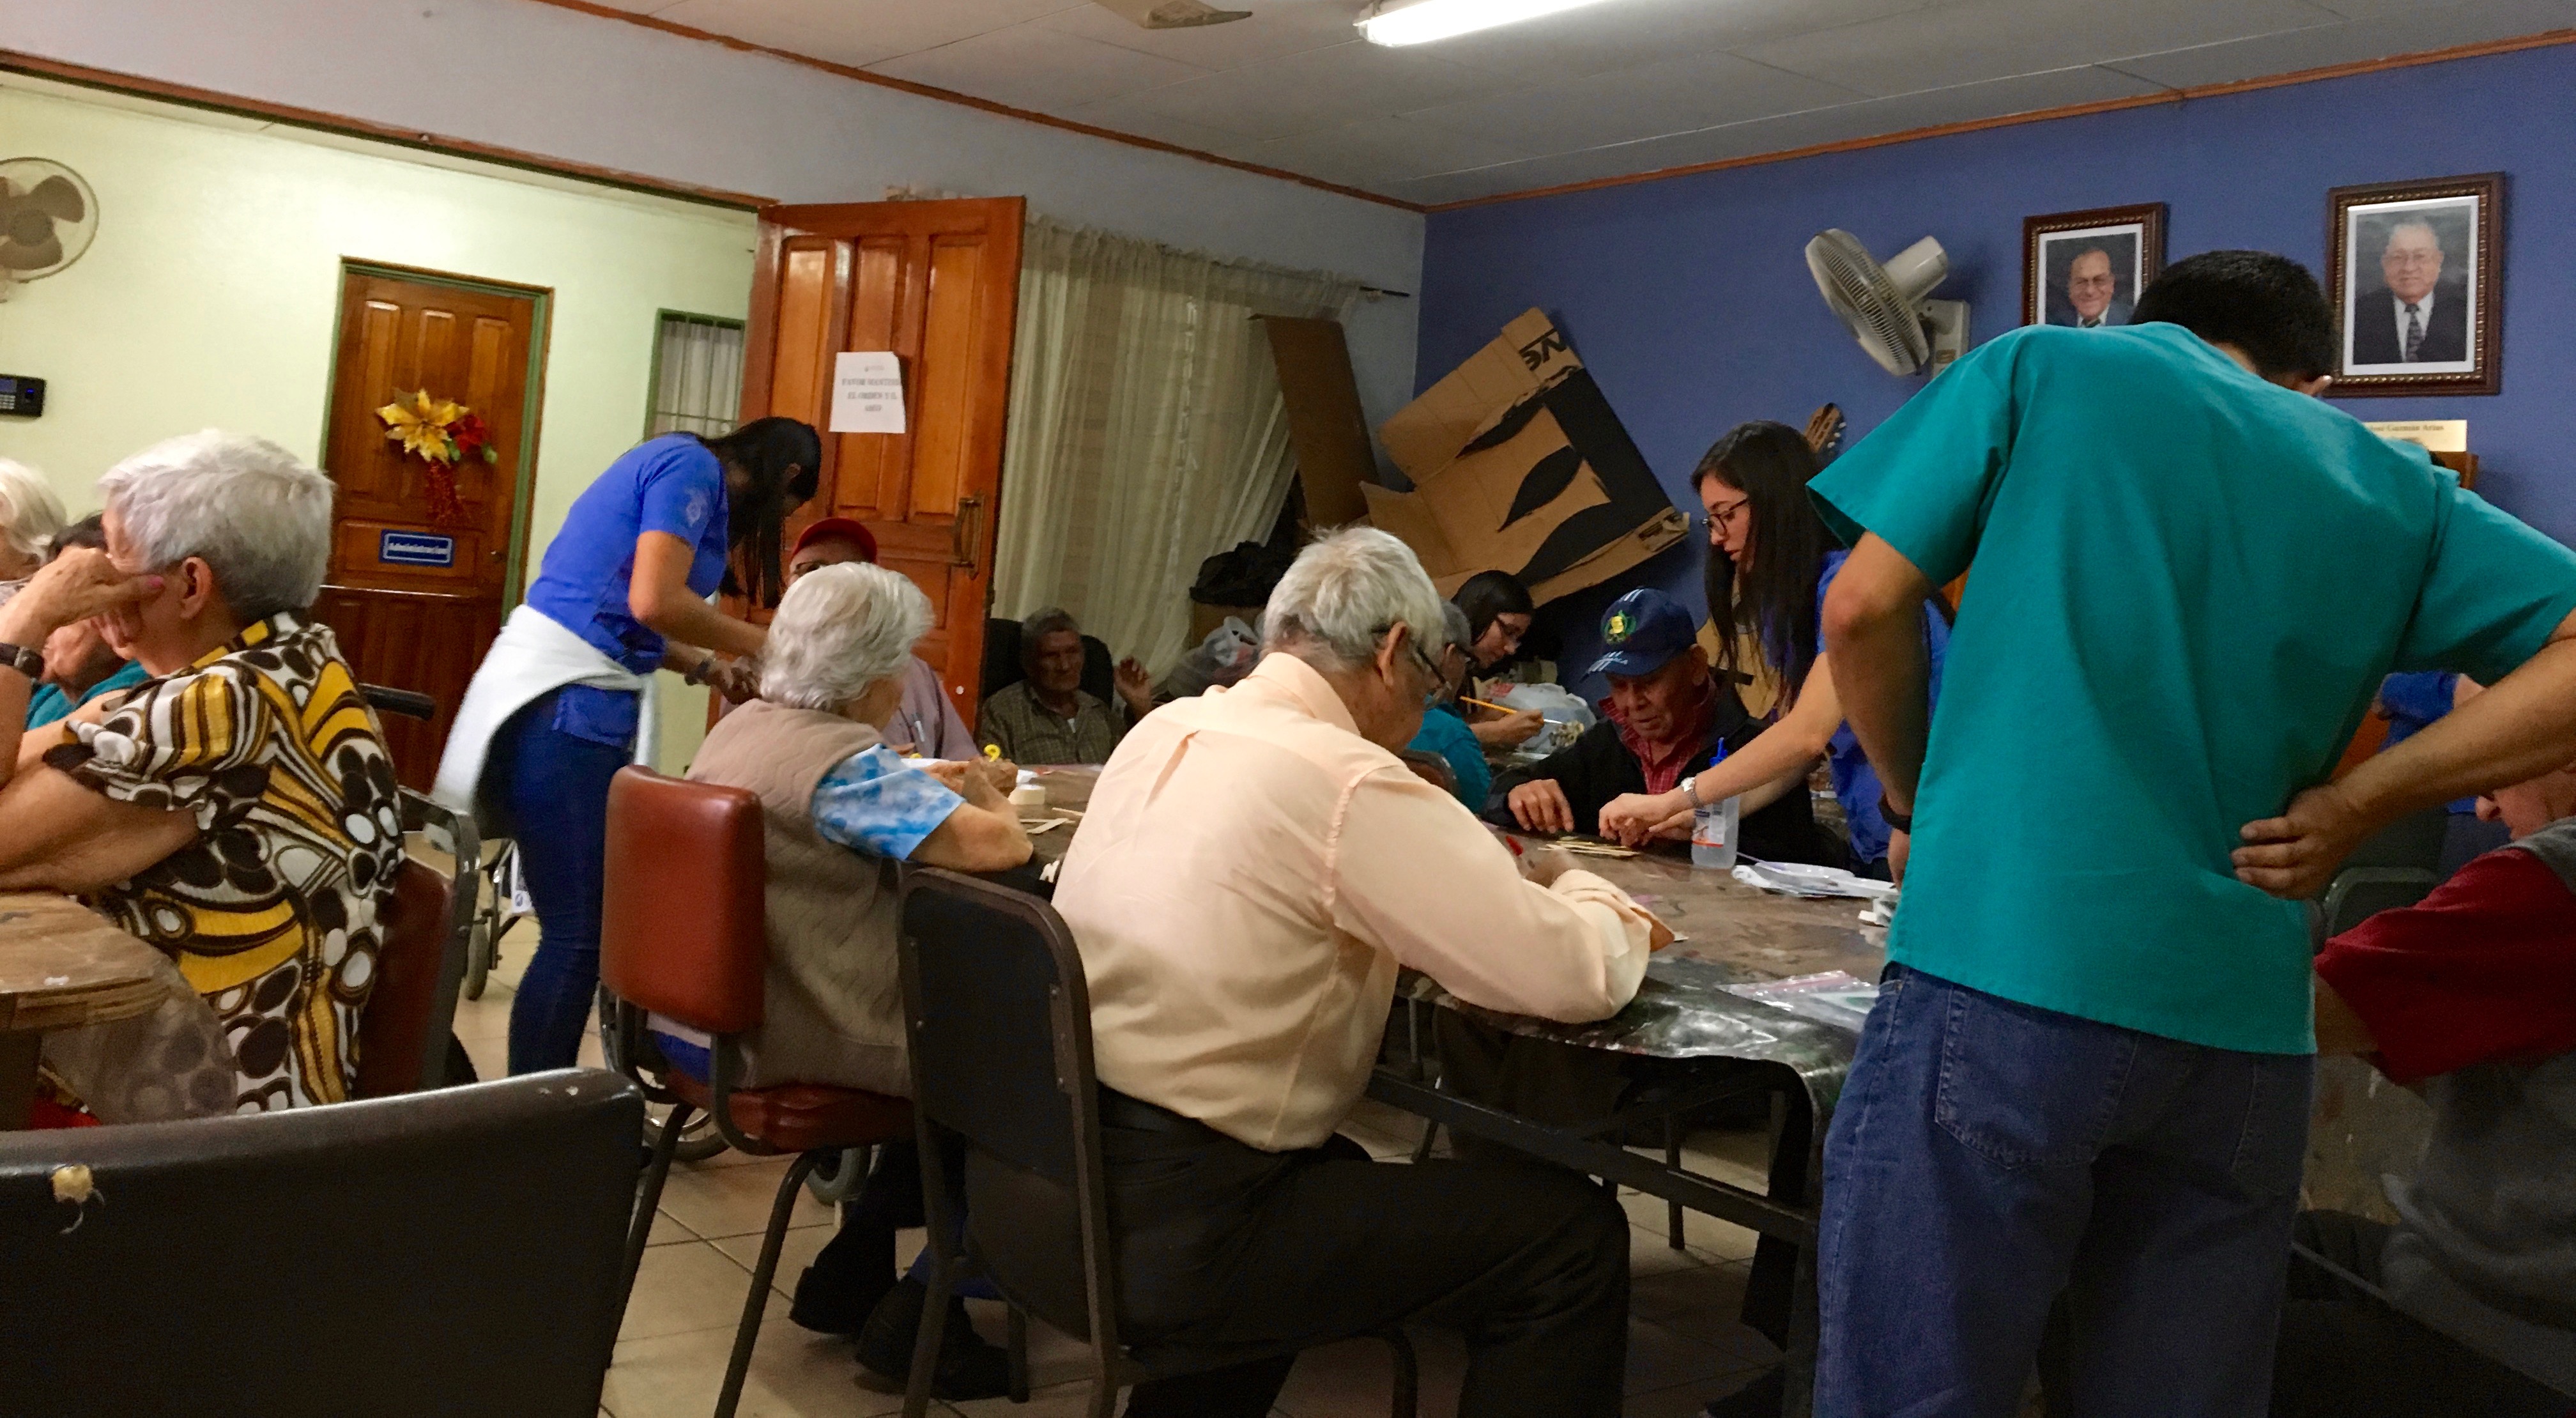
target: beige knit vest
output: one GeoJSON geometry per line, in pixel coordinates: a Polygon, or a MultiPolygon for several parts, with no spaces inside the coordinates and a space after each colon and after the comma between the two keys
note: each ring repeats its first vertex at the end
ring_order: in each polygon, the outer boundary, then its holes
{"type": "Polygon", "coordinates": [[[749,1087],[799,1082],[838,1085],[909,1096],[896,944],[899,926],[894,863],[823,839],[813,824],[809,805],[818,782],[839,762],[881,741],[878,730],[826,713],[755,701],[728,713],[709,734],[688,773],[689,779],[750,789],[762,801],[765,832],[767,969],[764,1024],[743,1037],[749,1087]]]}

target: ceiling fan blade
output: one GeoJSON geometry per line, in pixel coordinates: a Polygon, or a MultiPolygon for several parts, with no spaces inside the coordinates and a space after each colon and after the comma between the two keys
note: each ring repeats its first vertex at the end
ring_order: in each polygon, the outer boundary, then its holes
{"type": "Polygon", "coordinates": [[[54,175],[41,180],[22,200],[34,206],[59,221],[78,221],[85,215],[86,207],[79,187],[65,177],[54,175]]]}
{"type": "Polygon", "coordinates": [[[1250,11],[1216,9],[1198,0],[1093,0],[1097,4],[1146,29],[1175,29],[1220,24],[1250,18],[1250,11]]]}

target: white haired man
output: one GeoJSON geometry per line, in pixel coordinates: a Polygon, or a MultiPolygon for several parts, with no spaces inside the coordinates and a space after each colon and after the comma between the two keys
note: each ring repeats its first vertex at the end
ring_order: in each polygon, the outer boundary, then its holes
{"type": "MultiPolygon", "coordinates": [[[[1120,1272],[1128,1333],[1138,1343],[1238,1351],[1247,1361],[1212,1373],[1145,1383],[1130,1398],[1129,1417],[1267,1415],[1297,1350],[1421,1316],[1464,1329],[1470,1356],[1458,1413],[1590,1418],[1619,1412],[1624,1357],[1628,1239],[1620,1209],[1594,1185],[1551,1167],[1453,1162],[1380,1166],[1334,1131],[1358,1099],[1379,1046],[1399,967],[1420,968],[1475,1004],[1567,1021],[1604,1019],[1630,1000],[1664,928],[1612,885],[1554,860],[1528,881],[1504,846],[1452,797],[1416,777],[1395,754],[1417,731],[1445,638],[1440,598],[1411,552],[1384,532],[1353,528],[1310,544],[1280,582],[1265,612],[1265,658],[1240,684],[1162,707],[1128,733],[1102,773],[1054,896],[1086,963],[1112,1211],[1124,1220],[1120,1272]]],[[[988,1216],[1008,1213],[1010,1177],[969,1163],[970,1202],[988,1216]]]]}
{"type": "Polygon", "coordinates": [[[0,886],[66,891],[171,956],[210,1003],[235,1049],[240,1111],[342,1101],[355,1081],[358,1020],[373,983],[378,921],[403,853],[398,785],[376,723],[329,628],[307,618],[329,560],[333,488],[328,478],[268,441],[211,430],[166,441],[125,460],[103,476],[105,552],[77,547],[54,559],[0,610],[0,886]],[[92,701],[58,724],[20,738],[26,692],[42,662],[27,655],[57,627],[101,615],[110,646],[156,676],[120,699],[92,701]]]}
{"type": "MultiPolygon", "coordinates": [[[[899,920],[893,865],[907,861],[973,872],[1000,871],[1028,861],[1030,843],[987,764],[900,758],[880,733],[903,696],[914,646],[931,626],[929,601],[908,578],[874,564],[824,565],[795,577],[769,626],[757,699],[733,710],[712,729],[690,768],[690,779],[752,790],[762,802],[767,870],[765,928],[768,945],[765,1022],[743,1040],[747,1087],[798,1082],[847,1086],[900,1096],[909,1094],[896,948],[899,920]]],[[[902,1389],[927,1287],[917,1278],[898,1287],[893,1269],[896,1231],[921,1224],[919,1156],[909,1145],[888,1146],[837,1234],[800,1280],[790,1316],[806,1328],[859,1336],[861,1362],[883,1388],[902,1389]]],[[[954,1311],[933,1387],[945,1399],[991,1398],[1007,1391],[1007,1361],[954,1311]]],[[[704,1040],[664,1036],[659,1042],[669,1061],[703,1079],[710,1075],[704,1040]]]]}

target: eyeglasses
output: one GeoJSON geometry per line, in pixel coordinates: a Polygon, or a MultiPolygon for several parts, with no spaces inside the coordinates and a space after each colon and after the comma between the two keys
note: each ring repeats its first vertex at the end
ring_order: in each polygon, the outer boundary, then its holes
{"type": "Polygon", "coordinates": [[[1704,516],[1695,520],[1704,528],[1713,529],[1731,526],[1739,516],[1748,515],[1750,497],[1739,497],[1733,501],[1712,509],[1704,516]]]}

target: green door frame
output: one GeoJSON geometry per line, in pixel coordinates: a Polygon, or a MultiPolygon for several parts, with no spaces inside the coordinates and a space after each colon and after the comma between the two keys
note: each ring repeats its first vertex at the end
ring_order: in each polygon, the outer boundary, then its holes
{"type": "Polygon", "coordinates": [[[533,305],[517,464],[520,472],[511,512],[502,606],[505,615],[519,604],[523,592],[524,565],[535,484],[546,365],[550,346],[552,289],[464,276],[422,268],[344,257],[340,263],[340,281],[335,289],[332,366],[325,394],[325,420],[320,447],[328,453],[341,334],[340,321],[346,303],[336,298],[351,275],[378,276],[433,286],[531,300],[533,305]]]}

